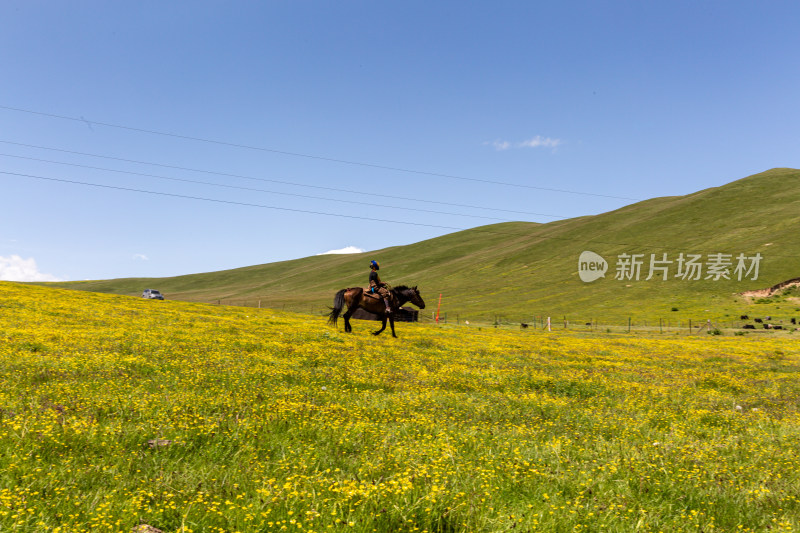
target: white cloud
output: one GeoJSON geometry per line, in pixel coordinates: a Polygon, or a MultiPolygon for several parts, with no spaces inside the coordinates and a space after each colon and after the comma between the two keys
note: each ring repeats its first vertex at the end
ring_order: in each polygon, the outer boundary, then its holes
{"type": "Polygon", "coordinates": [[[0,280],[7,281],[62,281],[51,274],[46,274],[39,272],[34,258],[23,259],[19,256],[13,255],[9,257],[4,257],[0,256],[0,280]]]}
{"type": "Polygon", "coordinates": [[[529,147],[533,148],[540,147],[555,148],[561,144],[561,140],[557,139],[553,139],[548,137],[544,138],[540,136],[537,136],[533,138],[519,143],[519,147],[529,147]]]}
{"type": "Polygon", "coordinates": [[[343,248],[334,250],[331,250],[321,253],[315,255],[341,254],[345,254],[364,253],[365,250],[358,248],[354,246],[348,246],[343,248]]]}
{"type": "Polygon", "coordinates": [[[548,137],[543,137],[538,135],[530,139],[519,142],[512,142],[505,140],[497,140],[490,142],[485,142],[484,145],[491,145],[498,151],[508,150],[514,148],[550,148],[554,149],[563,143],[561,140],[548,137]]]}
{"type": "Polygon", "coordinates": [[[146,255],[142,254],[134,254],[133,257],[134,260],[148,261],[149,259],[146,255]]]}
{"type": "Polygon", "coordinates": [[[483,143],[486,144],[490,144],[498,151],[502,151],[511,148],[511,143],[507,141],[496,140],[490,143],[483,143]]]}

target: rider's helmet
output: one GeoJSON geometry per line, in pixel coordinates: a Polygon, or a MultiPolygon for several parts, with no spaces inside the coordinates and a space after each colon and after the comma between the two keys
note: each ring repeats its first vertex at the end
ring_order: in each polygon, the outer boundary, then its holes
{"type": "Polygon", "coordinates": [[[378,262],[374,260],[373,259],[370,263],[370,267],[376,269],[374,270],[379,270],[380,267],[379,266],[378,262]]]}

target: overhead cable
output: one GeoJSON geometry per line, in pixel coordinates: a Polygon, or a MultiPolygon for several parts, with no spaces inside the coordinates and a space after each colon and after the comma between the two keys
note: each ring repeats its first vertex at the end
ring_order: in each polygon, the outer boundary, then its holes
{"type": "Polygon", "coordinates": [[[131,131],[225,146],[317,160],[407,173],[496,185],[561,193],[635,201],[639,201],[641,199],[619,196],[552,188],[494,180],[467,177],[449,174],[395,167],[369,163],[287,151],[230,142],[159,131],[91,120],[81,117],[73,117],[0,105],[0,109],[4,109],[41,116],[84,123],[131,131]]]}
{"type": "Polygon", "coordinates": [[[85,165],[9,154],[0,153],[0,156],[17,158],[53,164],[64,165],[95,170],[147,177],[170,181],[219,187],[253,192],[257,192],[308,199],[377,207],[426,213],[499,221],[510,222],[511,220],[472,214],[456,213],[378,204],[372,202],[366,203],[362,201],[345,200],[292,193],[217,183],[136,172],[85,165]]]}
{"type": "MultiPolygon", "coordinates": [[[[664,246],[648,244],[637,244],[603,241],[595,239],[576,238],[551,235],[533,235],[526,233],[503,231],[484,227],[470,228],[425,223],[419,222],[395,220],[300,209],[236,201],[155,191],[51,177],[4,171],[0,170],[1,174],[39,180],[85,186],[152,195],[249,207],[325,216],[369,221],[459,231],[464,231],[468,230],[497,235],[534,238],[542,241],[555,240],[579,242],[585,245],[591,244],[595,245],[622,246],[632,248],[644,248],[666,250],[671,249],[664,246]]],[[[796,257],[775,254],[774,257],[796,257]]],[[[558,230],[563,226],[559,226],[553,229],[558,230]]]]}
{"type": "Polygon", "coordinates": [[[0,171],[3,174],[34,179],[115,190],[186,199],[242,206],[311,214],[372,221],[379,222],[395,223],[454,230],[463,230],[467,228],[446,226],[406,221],[399,221],[333,213],[276,206],[195,196],[164,192],[155,191],[88,182],[20,173],[4,171],[0,171]]]}
{"type": "Polygon", "coordinates": [[[199,173],[272,183],[322,190],[367,196],[448,206],[473,209],[480,209],[486,211],[494,211],[535,216],[540,216],[557,219],[570,218],[565,216],[482,206],[413,198],[376,193],[368,193],[361,191],[306,184],[296,182],[228,173],[202,169],[198,169],[165,164],[89,153],[4,140],[0,139],[0,143],[31,148],[46,150],[118,161],[199,173]]]}

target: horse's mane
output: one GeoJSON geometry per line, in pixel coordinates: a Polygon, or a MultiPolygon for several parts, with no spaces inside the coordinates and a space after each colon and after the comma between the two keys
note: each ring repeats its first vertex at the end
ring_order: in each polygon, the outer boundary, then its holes
{"type": "Polygon", "coordinates": [[[400,286],[393,287],[393,290],[400,292],[411,289],[408,286],[404,285],[398,285],[400,286]]]}

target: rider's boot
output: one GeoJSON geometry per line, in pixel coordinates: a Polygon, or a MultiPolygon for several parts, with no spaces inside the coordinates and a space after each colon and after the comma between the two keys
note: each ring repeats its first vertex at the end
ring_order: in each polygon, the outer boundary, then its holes
{"type": "Polygon", "coordinates": [[[387,314],[391,314],[391,309],[389,304],[388,299],[384,298],[383,301],[385,302],[386,308],[386,312],[387,314]]]}

